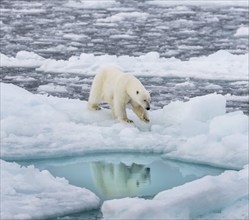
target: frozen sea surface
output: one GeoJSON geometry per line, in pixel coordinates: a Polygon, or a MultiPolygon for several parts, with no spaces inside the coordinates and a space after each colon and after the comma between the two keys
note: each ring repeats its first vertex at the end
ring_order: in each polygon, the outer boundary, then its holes
{"type": "Polygon", "coordinates": [[[17,86],[10,84],[1,83],[1,157],[5,159],[20,160],[27,159],[58,158],[68,156],[76,156],[99,152],[108,152],[159,153],[167,157],[194,162],[225,167],[235,167],[240,168],[247,164],[248,138],[248,116],[241,111],[226,113],[226,97],[219,94],[211,94],[192,98],[186,102],[180,101],[174,101],[160,109],[149,111],[150,123],[146,124],[140,121],[130,109],[127,110],[128,117],[134,121],[133,125],[121,123],[113,119],[109,109],[104,109],[100,111],[88,111],[87,102],[75,99],[61,98],[31,93],[17,86]]]}
{"type": "Polygon", "coordinates": [[[62,219],[141,218],[156,218],[162,217],[192,219],[196,217],[202,219],[248,219],[248,162],[248,18],[248,1],[196,1],[118,0],[98,1],[70,0],[54,1],[2,0],[0,21],[1,53],[1,159],[18,162],[12,163],[1,160],[1,206],[1,218],[13,219],[42,218],[62,219]],[[152,93],[151,123],[146,125],[138,121],[128,108],[128,114],[135,121],[134,126],[123,125],[111,118],[110,110],[105,109],[97,113],[87,111],[86,102],[93,77],[99,67],[109,63],[117,65],[122,69],[134,73],[152,93]],[[99,178],[112,179],[112,192],[106,190],[99,178]],[[114,189],[119,185],[125,183],[131,185],[129,194],[124,190],[114,189]],[[99,200],[95,194],[103,200],[119,197],[119,200],[106,200],[100,209],[99,200]],[[95,156],[104,152],[109,155],[115,155],[114,159],[103,154],[103,158],[95,156]],[[86,159],[89,154],[95,155],[90,159],[86,159]],[[124,155],[130,153],[128,161],[124,155]],[[146,158],[155,154],[156,158],[146,158]],[[160,175],[162,170],[168,175],[160,175]],[[140,198],[122,198],[128,196],[140,198]],[[157,181],[160,176],[164,181],[157,181]]]}
{"type": "MultiPolygon", "coordinates": [[[[152,209],[158,202],[155,198],[161,193],[175,189],[178,195],[185,194],[186,188],[177,188],[189,183],[186,191],[191,192],[199,186],[198,178],[202,181],[200,185],[209,187],[207,192],[202,188],[184,198],[190,202],[180,203],[195,215],[204,214],[218,216],[217,211],[221,211],[225,217],[236,207],[241,207],[233,216],[246,216],[248,204],[248,186],[245,169],[240,179],[239,171],[231,171],[233,176],[229,177],[229,188],[223,184],[227,181],[226,175],[218,175],[224,170],[235,168],[240,171],[248,162],[248,116],[241,111],[226,113],[226,97],[218,94],[212,94],[192,98],[186,102],[179,101],[171,102],[162,108],[150,111],[151,123],[147,124],[141,123],[128,109],[128,114],[134,121],[134,125],[122,124],[112,119],[110,110],[106,109],[96,112],[92,112],[87,109],[87,102],[75,99],[62,98],[32,93],[12,84],[1,83],[1,157],[6,160],[15,161],[22,165],[27,165],[31,164],[37,168],[28,167],[26,172],[22,172],[26,168],[19,168],[11,163],[1,168],[5,179],[5,185],[12,183],[11,188],[2,188],[5,201],[6,212],[0,214],[12,218],[16,216],[16,207],[20,207],[18,201],[22,201],[17,218],[21,214],[27,218],[50,216],[56,216],[52,219],[101,219],[103,212],[104,218],[117,218],[117,213],[122,212],[122,203],[127,217],[134,216],[133,211],[126,207],[127,201],[139,205],[147,204],[152,209]],[[96,201],[91,208],[96,210],[84,212],[90,207],[86,206],[89,199],[81,190],[83,186],[95,193],[104,201],[101,211],[96,201]],[[204,200],[197,213],[192,210],[194,205],[201,197],[216,201],[217,193],[222,190],[221,196],[228,194],[229,198],[223,198],[218,207],[211,206],[209,200],[204,200]],[[62,189],[76,191],[73,197],[66,195],[66,205],[71,208],[66,212],[61,204],[65,203],[57,189],[58,176],[65,184],[62,189]],[[53,195],[49,204],[58,202],[58,205],[44,213],[40,211],[48,192],[53,195]],[[37,180],[47,182],[44,173],[53,180],[52,185],[49,189],[45,186],[34,184],[33,175],[37,176],[37,180]],[[216,179],[203,179],[207,175],[217,175],[218,185],[216,179]],[[127,196],[131,197],[138,196],[143,199],[128,200],[127,196]],[[201,211],[207,204],[209,208],[207,212],[201,211]],[[116,197],[120,199],[116,205],[115,200],[108,200],[116,197]],[[78,196],[82,197],[80,201],[76,204],[75,200],[78,196]],[[154,154],[158,154],[158,158],[148,158],[154,154]],[[37,203],[29,203],[30,197],[37,203]],[[125,156],[128,153],[132,154],[126,160],[125,156]],[[95,155],[104,153],[101,158],[95,155]],[[32,206],[28,210],[23,208],[27,206],[32,206]],[[183,160],[189,163],[178,163],[183,160]],[[94,155],[89,159],[85,156],[94,155]],[[72,185],[81,188],[72,188],[72,185]]],[[[177,195],[176,200],[171,200],[170,207],[181,199],[177,195]]],[[[163,198],[160,206],[164,210],[165,202],[169,198],[163,198]]],[[[183,214],[185,218],[192,219],[184,212],[175,212],[183,214]]],[[[147,216],[146,210],[142,209],[141,216],[147,216]]],[[[175,217],[174,212],[168,215],[175,217]]],[[[160,215],[166,214],[160,211],[160,215]]],[[[156,213],[153,218],[157,219],[156,213]]]]}

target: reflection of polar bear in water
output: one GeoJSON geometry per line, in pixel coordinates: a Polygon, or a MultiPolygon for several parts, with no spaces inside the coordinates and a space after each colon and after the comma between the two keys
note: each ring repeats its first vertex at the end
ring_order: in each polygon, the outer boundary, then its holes
{"type": "Polygon", "coordinates": [[[94,182],[97,188],[102,195],[109,197],[135,196],[141,186],[148,184],[150,181],[150,168],[145,167],[144,165],[134,164],[134,163],[130,166],[128,166],[123,163],[115,164],[100,162],[92,162],[91,165],[91,169],[94,182]]]}

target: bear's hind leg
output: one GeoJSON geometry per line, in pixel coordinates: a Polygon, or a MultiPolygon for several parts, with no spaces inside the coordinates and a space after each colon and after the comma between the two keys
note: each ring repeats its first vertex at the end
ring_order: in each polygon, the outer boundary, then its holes
{"type": "Polygon", "coordinates": [[[101,109],[99,104],[102,100],[102,96],[103,78],[103,74],[99,73],[94,77],[93,82],[91,87],[90,94],[88,100],[88,108],[91,110],[99,110],[101,109]]]}
{"type": "Polygon", "coordinates": [[[99,105],[100,101],[101,101],[98,95],[94,94],[94,91],[91,91],[90,94],[88,101],[88,108],[91,110],[100,110],[101,108],[99,105]]]}

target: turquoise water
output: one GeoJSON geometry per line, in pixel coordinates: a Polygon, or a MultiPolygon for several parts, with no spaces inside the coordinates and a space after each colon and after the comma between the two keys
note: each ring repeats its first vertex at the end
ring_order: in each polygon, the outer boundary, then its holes
{"type": "MultiPolygon", "coordinates": [[[[224,171],[224,169],[201,165],[186,163],[163,159],[158,155],[149,156],[137,154],[110,154],[106,155],[95,155],[76,158],[69,158],[49,160],[29,161],[21,163],[25,165],[33,164],[37,168],[41,170],[47,169],[52,175],[65,178],[73,185],[86,188],[93,192],[103,201],[116,198],[133,197],[141,197],[150,199],[161,191],[169,189],[197,179],[207,175],[218,175],[224,171]]],[[[101,214],[100,209],[86,212],[77,213],[70,215],[58,217],[57,219],[101,219],[101,214]]]]}

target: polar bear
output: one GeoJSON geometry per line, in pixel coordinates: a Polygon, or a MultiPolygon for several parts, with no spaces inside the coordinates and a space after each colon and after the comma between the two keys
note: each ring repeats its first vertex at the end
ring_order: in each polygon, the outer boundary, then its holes
{"type": "Polygon", "coordinates": [[[112,113],[113,117],[123,122],[133,123],[133,121],[127,118],[126,108],[127,104],[131,104],[133,112],[137,115],[139,119],[145,122],[149,122],[148,114],[147,112],[150,108],[150,100],[151,102],[150,94],[144,87],[140,81],[136,77],[131,74],[123,72],[117,68],[113,67],[106,67],[101,69],[94,79],[92,85],[88,101],[88,108],[91,110],[99,110],[101,109],[99,105],[101,101],[107,102],[110,106],[112,113]]]}

